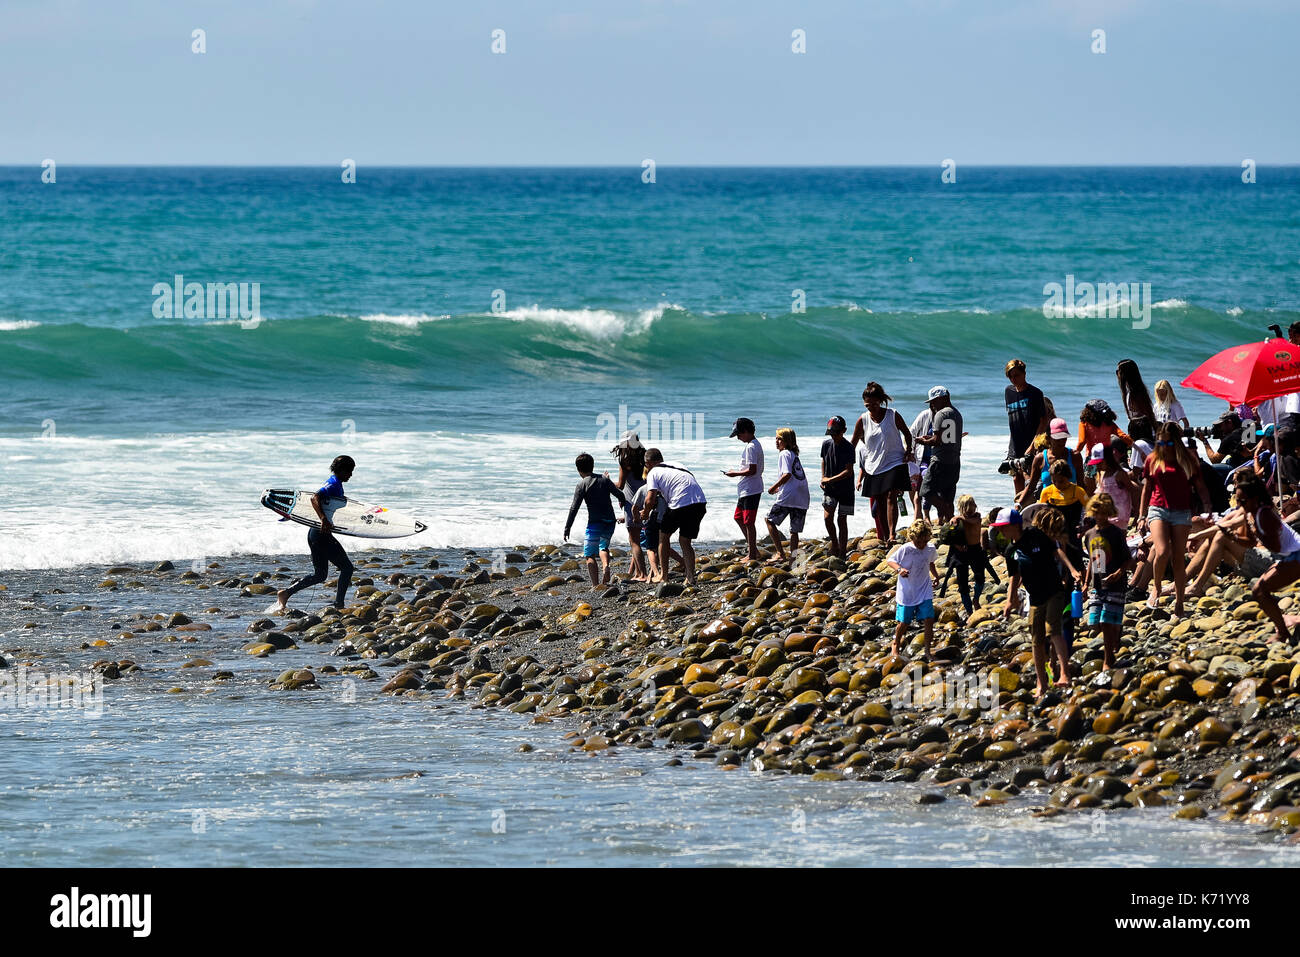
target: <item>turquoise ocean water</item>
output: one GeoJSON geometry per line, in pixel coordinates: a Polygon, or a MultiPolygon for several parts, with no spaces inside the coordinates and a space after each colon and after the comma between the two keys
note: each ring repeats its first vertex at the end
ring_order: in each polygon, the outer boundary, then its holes
{"type": "MultiPolygon", "coordinates": [[[[947,185],[934,169],[660,169],[650,185],[637,169],[363,169],[350,185],[334,169],[61,168],[53,185],[31,169],[0,169],[0,408],[0,460],[6,485],[32,488],[5,512],[0,568],[302,549],[255,504],[261,487],[316,484],[333,455],[349,450],[360,463],[352,494],[435,517],[428,544],[455,547],[555,540],[576,452],[604,453],[610,430],[647,421],[651,439],[707,476],[736,455],[725,436],[735,415],[754,417],[763,435],[790,424],[811,457],[829,414],[856,415],[866,380],[881,380],[910,421],[930,384],[947,385],[970,430],[964,486],[989,508],[1007,487],[991,471],[1002,450],[1001,365],[1015,354],[1069,419],[1094,394],[1117,402],[1112,371],[1119,357],[1137,358],[1148,381],[1179,380],[1208,354],[1300,317],[1300,169],[1262,169],[1252,185],[1234,169],[965,168],[947,185]],[[1149,284],[1148,327],[1086,305],[1044,318],[1045,284],[1149,284]],[[200,296],[201,314],[168,318],[154,289],[170,287],[182,283],[244,284],[246,306],[256,285],[259,321],[237,322],[200,296]]],[[[1220,404],[1184,394],[1193,418],[1206,423],[1220,404]]],[[[731,535],[721,508],[705,523],[706,538],[731,535]]],[[[722,478],[705,486],[718,502],[734,494],[722,478]]]]}
{"type": "MultiPolygon", "coordinates": [[[[1118,404],[1113,369],[1118,358],[1136,358],[1148,382],[1180,379],[1209,354],[1300,318],[1300,170],[1261,168],[1257,184],[1243,184],[1236,169],[973,169],[944,185],[937,169],[660,169],[652,185],[635,169],[364,170],[348,185],[334,169],[59,168],[57,184],[41,184],[37,168],[0,168],[0,474],[7,491],[0,529],[0,634],[5,654],[55,670],[79,669],[104,652],[74,650],[136,611],[201,610],[192,589],[105,592],[95,587],[109,563],[215,561],[246,574],[305,554],[302,529],[278,523],[256,502],[262,487],[318,485],[332,456],[347,451],[359,461],[351,495],[414,511],[432,527],[403,545],[426,546],[455,568],[463,550],[558,541],[580,450],[604,457],[613,431],[644,416],[647,438],[700,474],[713,503],[704,538],[729,539],[732,485],[715,472],[738,458],[729,422],[748,414],[764,436],[793,425],[812,471],[825,418],[856,415],[866,380],[881,380],[910,421],[933,383],[949,387],[969,430],[961,484],[987,509],[1010,493],[994,469],[1005,448],[1002,364],[1017,355],[1068,419],[1094,395],[1118,404]],[[1148,326],[1085,304],[1044,317],[1045,285],[1074,282],[1150,284],[1148,326]],[[259,316],[166,315],[159,298],[179,274],[187,282],[256,285],[259,316]]],[[[183,651],[139,649],[147,672],[106,689],[103,713],[0,710],[0,862],[49,864],[948,863],[1294,865],[1294,854],[1244,827],[1174,824],[1164,809],[1040,822],[1026,815],[1029,800],[978,812],[959,800],[921,810],[909,786],[838,784],[665,764],[663,751],[571,755],[557,729],[470,711],[466,703],[392,700],[365,684],[355,698],[268,693],[265,686],[282,667],[319,666],[317,651],[284,652],[268,665],[235,651],[254,601],[218,596],[235,618],[208,615],[232,640],[215,664],[237,674],[223,685],[181,668],[183,651]]],[[[1206,424],[1222,404],[1183,392],[1192,420],[1206,424]]]]}
{"type": "MultiPolygon", "coordinates": [[[[0,169],[0,409],[0,466],[12,493],[0,543],[0,569],[302,550],[302,542],[256,505],[262,487],[316,485],[333,455],[348,450],[360,463],[352,494],[433,517],[427,545],[485,547],[558,538],[577,451],[605,454],[610,433],[628,422],[707,477],[737,454],[725,437],[735,415],[754,417],[762,435],[792,425],[812,463],[828,415],[858,415],[864,382],[881,380],[910,421],[932,383],[949,387],[970,431],[963,485],[986,509],[1006,494],[993,469],[1003,449],[1002,364],[1015,354],[1070,421],[1093,395],[1118,403],[1112,371],[1118,358],[1137,358],[1148,381],[1179,380],[1207,355],[1300,317],[1300,168],[1261,169],[1256,184],[1242,184],[1238,169],[965,168],[947,185],[934,169],[660,169],[650,185],[637,169],[363,169],[350,185],[333,169],[61,168],[50,185],[34,169],[0,169]],[[1147,326],[1085,306],[1044,318],[1045,284],[1149,284],[1147,326]],[[184,283],[244,284],[247,306],[256,283],[258,319],[239,322],[199,297],[202,314],[169,318],[161,303],[179,275],[184,283]]],[[[1207,423],[1221,404],[1184,393],[1192,418],[1207,423]]],[[[722,507],[705,522],[706,538],[731,536],[722,507]]],[[[735,492],[720,475],[705,487],[722,504],[735,492]]]]}

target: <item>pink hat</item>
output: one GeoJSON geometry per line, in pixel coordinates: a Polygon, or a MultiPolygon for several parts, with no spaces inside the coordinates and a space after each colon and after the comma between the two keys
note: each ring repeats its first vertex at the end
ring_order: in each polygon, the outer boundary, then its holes
{"type": "Polygon", "coordinates": [[[1086,464],[1089,465],[1095,465],[1104,461],[1104,447],[1100,442],[1092,446],[1090,454],[1086,464]]]}
{"type": "Polygon", "coordinates": [[[1068,439],[1071,435],[1067,424],[1063,418],[1055,418],[1050,421],[1049,434],[1052,439],[1068,439]]]}

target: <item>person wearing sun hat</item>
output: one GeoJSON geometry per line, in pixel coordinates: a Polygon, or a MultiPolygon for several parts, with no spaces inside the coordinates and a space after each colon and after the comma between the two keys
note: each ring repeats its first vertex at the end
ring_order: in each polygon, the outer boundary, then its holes
{"type": "Polygon", "coordinates": [[[1091,480],[1087,478],[1082,457],[1079,452],[1068,447],[1067,443],[1072,435],[1064,419],[1057,417],[1050,420],[1047,446],[1035,455],[1029,473],[1029,480],[1018,500],[1021,507],[1037,502],[1042,489],[1051,484],[1051,466],[1058,461],[1066,461],[1070,467],[1070,481],[1079,485],[1090,494],[1093,489],[1091,480]]]}

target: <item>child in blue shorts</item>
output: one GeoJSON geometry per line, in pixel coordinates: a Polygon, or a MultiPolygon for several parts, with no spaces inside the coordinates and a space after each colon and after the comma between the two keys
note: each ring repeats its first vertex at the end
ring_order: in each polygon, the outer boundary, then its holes
{"type": "Polygon", "coordinates": [[[1103,492],[1094,496],[1087,504],[1086,513],[1096,524],[1085,533],[1084,544],[1087,554],[1083,585],[1088,595],[1088,625],[1099,626],[1103,640],[1103,671],[1114,669],[1123,625],[1128,572],[1134,566],[1134,559],[1128,546],[1125,533],[1113,520],[1119,514],[1111,494],[1103,492]]]}
{"type": "Polygon", "coordinates": [[[581,478],[577,484],[564,530],[564,540],[568,540],[573,523],[580,505],[585,502],[588,516],[583,554],[593,589],[597,589],[610,583],[610,568],[609,543],[618,522],[625,520],[621,510],[627,503],[622,491],[605,475],[597,476],[593,475],[594,459],[590,454],[582,453],[574,461],[581,478]],[[610,498],[617,499],[621,507],[617,520],[610,498]],[[596,558],[599,554],[602,569],[597,570],[596,558]]]}
{"type": "Polygon", "coordinates": [[[933,603],[934,584],[938,577],[936,565],[937,548],[931,544],[931,529],[927,522],[918,518],[907,530],[907,542],[899,547],[889,556],[888,565],[898,572],[897,588],[896,629],[890,654],[899,654],[901,641],[908,624],[913,621],[920,621],[924,629],[923,660],[928,661],[935,616],[933,603]]]}
{"type": "MultiPolygon", "coordinates": [[[[640,543],[648,558],[651,581],[662,577],[658,567],[658,550],[660,542],[660,524],[667,510],[667,497],[660,496],[655,511],[642,525],[640,535],[640,543]]],[[[644,484],[637,492],[632,504],[632,509],[635,514],[639,514],[644,510],[645,500],[649,490],[644,484]]],[[[671,561],[675,561],[679,566],[685,568],[681,554],[670,546],[668,552],[671,561]]]]}

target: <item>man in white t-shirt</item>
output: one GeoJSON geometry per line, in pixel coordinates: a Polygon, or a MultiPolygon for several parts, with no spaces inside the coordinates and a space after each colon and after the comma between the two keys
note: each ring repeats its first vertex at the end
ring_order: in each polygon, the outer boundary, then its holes
{"type": "Polygon", "coordinates": [[[743,417],[735,419],[730,435],[743,443],[740,468],[723,472],[729,477],[738,478],[737,501],[734,518],[747,545],[747,561],[753,563],[759,560],[756,532],[756,518],[760,499],[764,486],[763,478],[764,456],[762,445],[755,436],[755,425],[751,419],[743,417]]]}
{"type": "Polygon", "coordinates": [[[659,448],[649,448],[645,458],[648,470],[646,478],[646,495],[642,518],[646,521],[655,510],[661,497],[667,501],[667,510],[660,521],[658,550],[659,554],[659,577],[651,580],[661,582],[666,581],[672,535],[679,532],[679,543],[685,566],[686,585],[695,585],[695,553],[691,541],[698,536],[701,522],[706,511],[706,496],[692,473],[681,465],[665,462],[659,448]]]}

